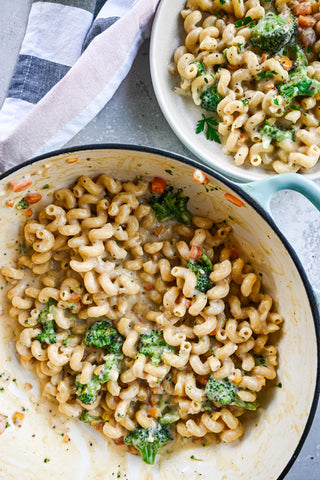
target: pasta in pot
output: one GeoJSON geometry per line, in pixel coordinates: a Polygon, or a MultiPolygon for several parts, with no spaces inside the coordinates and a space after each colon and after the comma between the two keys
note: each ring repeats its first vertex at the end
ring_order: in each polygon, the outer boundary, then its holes
{"type": "Polygon", "coordinates": [[[226,223],[215,225],[212,219],[192,215],[187,206],[188,197],[157,177],[150,183],[143,181],[122,183],[103,174],[93,180],[85,176],[80,177],[72,187],[54,192],[54,202],[42,209],[36,218],[29,219],[23,229],[27,253],[17,258],[17,266],[4,266],[0,272],[11,284],[8,294],[10,314],[20,326],[16,347],[24,366],[35,371],[42,385],[42,395],[56,402],[61,413],[84,421],[101,430],[105,437],[139,450],[144,461],[152,464],[158,450],[169,441],[174,439],[213,437],[224,442],[232,442],[243,435],[244,427],[239,418],[248,411],[258,408],[258,395],[268,381],[276,378],[277,350],[270,336],[280,328],[282,317],[274,310],[273,299],[262,291],[260,279],[230,240],[231,227],[226,223]]]}
{"type": "Polygon", "coordinates": [[[203,119],[198,122],[196,134],[206,130],[206,138],[223,144],[224,153],[231,155],[236,166],[250,166],[272,169],[277,173],[306,171],[315,166],[320,158],[320,115],[320,64],[319,60],[320,44],[320,2],[313,0],[299,3],[295,0],[286,1],[240,0],[233,1],[223,0],[188,0],[181,12],[185,34],[184,45],[179,46],[174,53],[170,71],[179,78],[179,85],[173,89],[178,94],[190,97],[195,105],[202,107],[203,119]]]}

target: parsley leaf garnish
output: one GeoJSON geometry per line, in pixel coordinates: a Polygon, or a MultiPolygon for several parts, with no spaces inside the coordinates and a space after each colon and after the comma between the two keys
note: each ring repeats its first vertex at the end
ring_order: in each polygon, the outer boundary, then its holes
{"type": "MultiPolygon", "coordinates": [[[[240,19],[235,22],[235,27],[237,28],[248,25],[249,23],[253,22],[253,19],[249,16],[247,17],[242,18],[244,19],[240,19]]],[[[249,26],[250,28],[252,27],[250,26],[249,26]]]]}
{"type": "Polygon", "coordinates": [[[260,80],[260,79],[264,79],[274,77],[272,76],[277,75],[279,74],[275,71],[269,70],[271,71],[263,71],[257,74],[256,77],[256,78],[260,80]]]}
{"type": "Polygon", "coordinates": [[[205,115],[202,115],[203,119],[198,121],[197,123],[196,130],[196,134],[198,134],[205,131],[205,135],[207,139],[213,141],[213,140],[217,143],[221,143],[218,132],[217,128],[218,124],[217,119],[216,121],[214,117],[205,117],[205,115]]]}

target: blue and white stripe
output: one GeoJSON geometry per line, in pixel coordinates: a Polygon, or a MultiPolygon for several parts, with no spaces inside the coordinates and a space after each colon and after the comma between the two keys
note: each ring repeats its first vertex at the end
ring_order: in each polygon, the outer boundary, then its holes
{"type": "Polygon", "coordinates": [[[159,0],[106,0],[75,0],[33,0],[26,31],[15,71],[10,84],[7,97],[0,112],[0,167],[7,168],[32,155],[54,148],[59,148],[87,124],[111,98],[130,68],[159,0]],[[100,6],[95,19],[94,14],[100,6]]]}

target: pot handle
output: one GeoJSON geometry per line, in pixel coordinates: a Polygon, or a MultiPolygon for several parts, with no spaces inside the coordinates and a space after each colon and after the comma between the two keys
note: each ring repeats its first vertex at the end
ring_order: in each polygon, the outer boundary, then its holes
{"type": "Polygon", "coordinates": [[[272,216],[270,206],[273,195],[277,192],[282,190],[289,189],[296,191],[302,194],[320,211],[320,188],[312,181],[294,173],[288,173],[286,174],[282,174],[265,180],[261,180],[241,185],[241,188],[252,197],[272,216]]]}
{"type": "MultiPolygon", "coordinates": [[[[320,211],[320,188],[312,181],[303,177],[304,176],[294,173],[288,173],[276,176],[269,179],[257,181],[241,185],[241,188],[255,200],[272,216],[272,213],[270,207],[272,198],[275,193],[282,190],[289,189],[296,191],[300,193],[310,200],[313,205],[320,211]]],[[[314,294],[316,298],[319,310],[320,310],[320,290],[314,290],[314,294]]]]}

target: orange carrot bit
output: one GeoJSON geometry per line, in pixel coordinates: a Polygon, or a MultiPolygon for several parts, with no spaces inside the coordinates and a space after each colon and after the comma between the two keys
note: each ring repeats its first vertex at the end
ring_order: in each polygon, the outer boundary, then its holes
{"type": "Polygon", "coordinates": [[[248,138],[248,135],[246,133],[242,132],[239,137],[237,144],[238,147],[240,147],[245,143],[248,138]]]}
{"type": "Polygon", "coordinates": [[[264,84],[263,87],[264,90],[269,91],[275,89],[274,81],[270,80],[264,84]]]}
{"type": "Polygon", "coordinates": [[[144,290],[149,291],[153,289],[154,288],[152,284],[149,284],[144,286],[144,290]]]}
{"type": "Polygon", "coordinates": [[[292,62],[287,56],[283,55],[279,58],[279,62],[284,69],[288,71],[289,70],[292,68],[292,62]]]}
{"type": "Polygon", "coordinates": [[[63,441],[64,443],[68,443],[70,440],[69,436],[65,434],[63,437],[63,441]]]}
{"type": "Polygon", "coordinates": [[[72,163],[76,163],[78,160],[78,158],[76,157],[71,157],[67,159],[67,163],[72,164],[72,163]]]}
{"type": "Polygon", "coordinates": [[[263,386],[265,386],[266,382],[265,377],[261,376],[262,375],[257,375],[256,377],[263,386]]]}
{"type": "Polygon", "coordinates": [[[94,426],[94,427],[97,431],[101,431],[103,430],[104,422],[98,422],[100,423],[96,423],[94,426]]]}
{"type": "Polygon", "coordinates": [[[239,259],[239,252],[237,248],[233,246],[231,248],[230,258],[233,260],[237,259],[238,257],[239,259]]]}
{"type": "Polygon", "coordinates": [[[195,169],[193,172],[192,180],[196,183],[201,184],[205,184],[205,185],[209,183],[209,181],[205,173],[203,172],[199,169],[195,169]]]}
{"type": "Polygon", "coordinates": [[[7,200],[6,203],[7,206],[12,207],[14,206],[15,202],[12,200],[7,200]]]}
{"type": "Polygon", "coordinates": [[[25,216],[29,217],[31,216],[33,212],[31,207],[27,208],[29,209],[23,210],[23,212],[25,215],[25,216]]]}
{"type": "Polygon", "coordinates": [[[164,228],[163,226],[158,226],[153,232],[154,235],[160,236],[160,235],[162,232],[164,228]]]}
{"type": "Polygon", "coordinates": [[[189,258],[193,260],[197,260],[201,257],[202,253],[202,248],[198,246],[194,245],[192,245],[192,246],[189,253],[189,258]]]}
{"type": "Polygon", "coordinates": [[[121,438],[113,439],[113,440],[115,444],[115,445],[119,446],[121,445],[125,445],[125,443],[123,437],[119,437],[121,438]]]}
{"type": "Polygon", "coordinates": [[[81,296],[79,295],[74,294],[70,297],[69,301],[72,303],[78,302],[81,298],[81,296]]]}
{"type": "Polygon", "coordinates": [[[192,304],[192,301],[189,299],[181,295],[181,296],[178,297],[177,302],[179,304],[183,303],[185,305],[186,309],[190,308],[192,304]]]}
{"type": "Polygon", "coordinates": [[[42,197],[42,195],[38,193],[27,193],[25,197],[24,197],[26,202],[29,204],[34,204],[40,201],[42,197]]]}
{"type": "Polygon", "coordinates": [[[153,418],[156,419],[159,417],[159,412],[158,408],[154,407],[150,408],[149,408],[148,412],[148,416],[153,418]]]}
{"type": "Polygon", "coordinates": [[[305,28],[312,27],[316,24],[316,20],[313,16],[309,15],[299,15],[298,18],[298,24],[301,28],[305,28]]]}
{"type": "Polygon", "coordinates": [[[13,423],[18,426],[21,426],[22,421],[24,420],[25,416],[23,413],[19,412],[15,412],[13,416],[13,423]]]}
{"type": "Polygon", "coordinates": [[[209,379],[209,377],[200,375],[197,376],[197,381],[200,385],[205,386],[207,383],[209,379]]]}
{"type": "Polygon", "coordinates": [[[244,202],[240,199],[234,196],[233,194],[226,192],[224,195],[226,199],[235,205],[239,207],[240,207],[244,206],[244,202]]]}
{"type": "Polygon", "coordinates": [[[218,333],[219,329],[219,327],[217,327],[209,333],[209,336],[214,336],[218,333]]]}
{"type": "Polygon", "coordinates": [[[26,175],[20,179],[9,182],[10,188],[15,192],[19,192],[24,190],[33,183],[30,175],[26,175]]]}
{"type": "Polygon", "coordinates": [[[305,15],[312,14],[312,7],[311,2],[306,1],[298,4],[294,9],[295,15],[299,16],[300,15],[305,15]]]}
{"type": "Polygon", "coordinates": [[[162,194],[165,190],[167,183],[163,178],[159,177],[154,177],[151,184],[151,189],[152,193],[157,194],[162,194]]]}
{"type": "Polygon", "coordinates": [[[261,63],[264,63],[268,58],[268,53],[264,52],[261,57],[261,63]]]}

